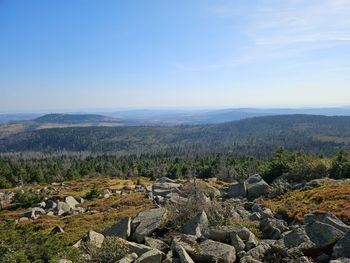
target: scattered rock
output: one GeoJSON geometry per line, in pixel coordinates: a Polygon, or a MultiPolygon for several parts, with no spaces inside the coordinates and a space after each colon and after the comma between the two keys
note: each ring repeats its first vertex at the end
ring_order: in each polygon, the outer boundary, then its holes
{"type": "Polygon", "coordinates": [[[202,212],[198,214],[193,218],[186,223],[184,227],[183,233],[186,234],[198,236],[198,237],[202,235],[201,230],[202,228],[207,227],[209,223],[206,213],[203,210],[202,212]]]}
{"type": "Polygon", "coordinates": [[[169,246],[164,242],[162,240],[148,237],[145,237],[145,244],[150,247],[156,249],[165,253],[165,252],[169,250],[169,246]]]}
{"type": "Polygon", "coordinates": [[[237,182],[230,185],[227,190],[227,195],[232,198],[245,198],[247,195],[247,188],[245,182],[237,182]]]}
{"type": "Polygon", "coordinates": [[[336,259],[339,258],[349,258],[350,260],[350,231],[349,231],[338,241],[337,242],[333,248],[333,252],[332,257],[336,259]]]}
{"type": "Polygon", "coordinates": [[[105,230],[104,234],[107,236],[117,236],[122,238],[125,239],[129,238],[131,234],[131,218],[129,217],[124,217],[124,218],[120,220],[109,228],[105,230]]]}
{"type": "Polygon", "coordinates": [[[70,206],[65,202],[58,202],[57,205],[56,209],[57,211],[57,215],[66,215],[70,213],[71,211],[71,206],[70,206]]]}
{"type": "Polygon", "coordinates": [[[165,208],[155,208],[157,209],[153,209],[141,212],[138,215],[132,222],[133,228],[135,228],[134,232],[133,237],[136,241],[140,243],[144,241],[144,237],[149,235],[151,234],[159,227],[163,224],[166,218],[167,212],[165,208]]]}
{"type": "Polygon", "coordinates": [[[350,227],[345,224],[339,219],[335,216],[331,214],[306,214],[304,217],[304,224],[306,224],[318,221],[332,226],[345,233],[346,232],[350,230],[350,227]]]}
{"type": "Polygon", "coordinates": [[[55,209],[57,207],[57,203],[51,200],[47,200],[49,201],[46,201],[46,204],[45,209],[55,209]]]}
{"type": "Polygon", "coordinates": [[[175,237],[174,236],[174,240],[186,250],[186,251],[195,262],[208,262],[231,263],[235,262],[236,258],[236,252],[234,247],[226,244],[208,239],[198,243],[196,241],[196,237],[189,235],[183,235],[175,237]]]}
{"type": "Polygon", "coordinates": [[[41,215],[42,215],[46,214],[45,210],[41,208],[37,207],[34,207],[27,211],[22,214],[22,217],[26,217],[29,218],[36,219],[41,215]]]}
{"type": "Polygon", "coordinates": [[[256,174],[257,175],[250,176],[245,182],[247,189],[247,194],[249,199],[254,199],[264,195],[267,195],[271,189],[271,187],[262,179],[260,175],[256,174]]]}
{"type": "Polygon", "coordinates": [[[177,256],[179,257],[180,263],[194,263],[194,262],[190,256],[188,254],[184,248],[175,241],[173,241],[172,245],[172,249],[177,256]]]}
{"type": "Polygon", "coordinates": [[[82,238],[82,242],[86,243],[86,244],[95,246],[100,248],[102,246],[104,239],[105,238],[103,234],[98,233],[92,230],[91,230],[82,238]]]}
{"type": "Polygon", "coordinates": [[[53,234],[60,233],[64,233],[64,230],[59,226],[54,227],[51,231],[51,233],[55,233],[53,234]]]}
{"type": "Polygon", "coordinates": [[[158,250],[154,249],[151,250],[143,254],[140,257],[139,256],[135,262],[138,263],[161,263],[162,259],[164,254],[158,250]]]}
{"type": "Polygon", "coordinates": [[[75,205],[79,205],[79,204],[75,198],[71,196],[67,196],[65,199],[65,203],[72,209],[73,209],[77,206],[75,205]]]}
{"type": "Polygon", "coordinates": [[[282,233],[288,230],[287,224],[285,221],[276,219],[268,218],[267,218],[260,221],[260,228],[265,238],[270,239],[274,239],[276,240],[280,238],[282,233]]]}

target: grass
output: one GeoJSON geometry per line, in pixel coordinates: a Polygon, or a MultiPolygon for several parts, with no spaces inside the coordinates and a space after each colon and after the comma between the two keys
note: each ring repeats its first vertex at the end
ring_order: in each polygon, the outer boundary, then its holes
{"type": "Polygon", "coordinates": [[[308,190],[296,190],[290,191],[283,195],[276,198],[266,199],[260,200],[264,205],[268,207],[274,212],[278,210],[284,212],[289,217],[295,217],[297,220],[302,221],[305,214],[310,213],[324,213],[328,212],[333,213],[349,225],[350,221],[350,181],[346,182],[342,181],[340,182],[329,180],[320,187],[308,190]]]}
{"type": "MultiPolygon", "coordinates": [[[[85,208],[90,207],[100,212],[95,213],[91,212],[75,215],[62,217],[45,215],[36,220],[23,222],[20,224],[32,224],[36,230],[40,232],[49,233],[53,227],[59,225],[64,229],[65,233],[59,234],[62,239],[68,244],[73,244],[90,229],[101,232],[124,216],[135,216],[142,211],[153,207],[152,203],[146,198],[142,192],[138,193],[132,193],[122,196],[118,195],[114,195],[106,199],[98,199],[91,201],[85,201],[83,205],[85,208]]],[[[84,196],[90,189],[91,185],[96,184],[102,188],[107,188],[111,190],[116,189],[121,190],[125,186],[135,184],[137,179],[125,179],[107,178],[95,178],[72,181],[65,183],[65,187],[53,186],[58,189],[59,196],[71,195],[75,197],[84,196]]],[[[10,219],[19,219],[21,214],[27,209],[19,208],[14,210],[4,210],[0,211],[0,221],[6,221],[10,219]]],[[[25,187],[34,189],[43,188],[44,186],[33,185],[25,187]]],[[[142,183],[147,185],[151,182],[143,177],[142,183]]]]}

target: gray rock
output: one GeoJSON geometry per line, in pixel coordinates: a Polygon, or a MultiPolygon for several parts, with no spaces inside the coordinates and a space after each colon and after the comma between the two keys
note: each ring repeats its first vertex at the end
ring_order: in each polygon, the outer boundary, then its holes
{"type": "Polygon", "coordinates": [[[180,263],[194,263],[194,262],[183,247],[175,241],[173,241],[172,245],[172,249],[177,256],[179,257],[180,263]]]}
{"type": "Polygon", "coordinates": [[[329,263],[350,263],[350,258],[339,258],[335,260],[330,260],[329,263]]]}
{"type": "Polygon", "coordinates": [[[260,175],[256,174],[256,175],[251,176],[245,181],[247,189],[248,198],[252,199],[257,198],[264,195],[267,195],[271,189],[271,187],[262,179],[260,175]]]}
{"type": "Polygon", "coordinates": [[[151,250],[143,254],[140,257],[139,256],[135,262],[138,263],[161,263],[162,259],[164,254],[158,250],[154,249],[151,250]]]}
{"type": "Polygon", "coordinates": [[[314,222],[303,226],[301,226],[290,231],[285,233],[283,239],[283,245],[288,248],[297,248],[301,250],[306,253],[310,253],[321,252],[325,249],[329,248],[334,244],[344,235],[341,231],[330,225],[324,223],[318,222],[314,222]]]}
{"type": "Polygon", "coordinates": [[[132,254],[128,254],[123,257],[123,258],[116,262],[121,263],[131,263],[135,261],[138,257],[139,256],[135,253],[130,253],[132,254]]]}
{"type": "Polygon", "coordinates": [[[131,218],[127,216],[120,220],[109,228],[104,231],[105,236],[117,236],[122,238],[125,239],[129,238],[131,234],[131,218]]]}
{"type": "Polygon", "coordinates": [[[350,231],[349,231],[338,241],[337,242],[333,248],[333,252],[332,257],[336,259],[339,258],[349,258],[350,260],[350,231]]]}
{"type": "Polygon", "coordinates": [[[287,224],[285,221],[276,219],[268,218],[267,218],[260,221],[260,228],[265,238],[270,239],[274,239],[276,240],[280,238],[282,233],[288,230],[287,224]]]}
{"type": "Polygon", "coordinates": [[[38,207],[34,207],[27,211],[22,214],[22,217],[32,218],[33,219],[37,219],[40,215],[44,215],[46,213],[44,209],[38,207]]]}
{"type": "Polygon", "coordinates": [[[262,262],[266,253],[270,248],[271,250],[271,244],[265,242],[261,242],[261,244],[260,244],[246,253],[244,257],[241,259],[241,263],[249,263],[262,262]]]}
{"type": "Polygon", "coordinates": [[[202,235],[201,230],[202,228],[207,227],[209,223],[206,213],[203,210],[202,212],[198,214],[193,218],[186,223],[184,227],[183,233],[186,234],[198,236],[198,237],[202,235]]]}
{"type": "Polygon", "coordinates": [[[58,263],[74,263],[70,260],[64,259],[60,259],[60,260],[56,262],[58,263]]]}
{"type": "Polygon", "coordinates": [[[245,244],[242,240],[238,235],[237,233],[232,233],[231,236],[231,245],[235,247],[236,251],[239,252],[243,251],[245,248],[245,244]]]}
{"type": "Polygon", "coordinates": [[[139,213],[137,217],[132,221],[133,228],[135,228],[134,232],[133,237],[136,241],[140,243],[144,241],[144,237],[149,235],[151,234],[159,227],[163,224],[166,218],[167,212],[165,208],[157,208],[155,209],[147,210],[139,213]]]}
{"type": "Polygon", "coordinates": [[[236,234],[245,242],[246,242],[254,237],[256,239],[254,234],[248,229],[244,227],[237,225],[232,225],[230,226],[211,226],[207,228],[203,229],[202,233],[204,237],[220,242],[231,244],[231,238],[232,234],[236,234]]]}
{"type": "Polygon", "coordinates": [[[227,191],[227,195],[232,198],[245,198],[247,195],[247,190],[245,182],[235,182],[228,187],[227,191]]]}
{"type": "Polygon", "coordinates": [[[51,200],[47,200],[49,201],[46,201],[46,204],[45,209],[55,209],[57,207],[57,203],[51,200]]]}
{"type": "Polygon", "coordinates": [[[284,246],[289,249],[292,248],[299,248],[304,251],[306,251],[313,248],[314,246],[313,242],[311,241],[306,232],[304,225],[299,227],[285,233],[283,239],[283,246],[284,246]]]}
{"type": "Polygon", "coordinates": [[[170,249],[168,245],[164,242],[162,240],[148,237],[145,237],[145,245],[149,246],[150,247],[161,251],[164,252],[168,251],[170,249]]]}
{"type": "Polygon", "coordinates": [[[248,218],[253,221],[259,221],[261,218],[261,216],[259,212],[255,212],[251,214],[250,214],[248,218]]]}
{"type": "Polygon", "coordinates": [[[60,233],[64,233],[64,230],[59,226],[55,226],[51,231],[51,233],[55,233],[53,234],[60,233]]]}
{"type": "Polygon", "coordinates": [[[75,205],[79,205],[79,204],[74,197],[70,196],[67,196],[65,199],[65,203],[67,203],[70,208],[73,209],[77,206],[75,205]]]}
{"type": "Polygon", "coordinates": [[[345,224],[339,219],[335,216],[331,214],[306,214],[304,217],[304,224],[306,224],[318,221],[319,222],[325,223],[332,226],[345,233],[346,232],[350,230],[350,227],[345,224]]]}
{"type": "Polygon", "coordinates": [[[333,245],[334,244],[340,239],[343,237],[344,233],[336,228],[330,225],[324,223],[318,222],[315,222],[308,224],[305,226],[305,230],[307,234],[311,241],[315,244],[314,248],[318,250],[321,250],[328,247],[333,245]]]}
{"type": "Polygon", "coordinates": [[[86,244],[95,246],[100,248],[102,246],[104,239],[105,238],[103,234],[98,233],[92,230],[91,230],[82,238],[82,242],[86,243],[86,244]]]}
{"type": "Polygon", "coordinates": [[[56,209],[57,213],[57,215],[66,215],[70,213],[71,211],[71,207],[65,202],[58,202],[57,205],[56,209]]]}
{"type": "Polygon", "coordinates": [[[236,252],[234,247],[223,243],[207,239],[202,242],[198,243],[196,241],[196,237],[189,235],[182,235],[180,236],[174,237],[174,241],[181,245],[195,262],[210,262],[227,263],[231,263],[235,262],[236,258],[236,252]]]}
{"type": "Polygon", "coordinates": [[[141,244],[140,244],[133,242],[126,241],[126,246],[130,254],[131,253],[135,253],[139,256],[140,256],[145,253],[149,251],[153,250],[155,249],[148,246],[141,244]]]}
{"type": "Polygon", "coordinates": [[[263,219],[270,218],[274,218],[274,216],[272,212],[269,208],[264,208],[260,213],[261,218],[263,219]]]}
{"type": "Polygon", "coordinates": [[[19,222],[27,221],[30,219],[27,217],[21,217],[19,220],[19,222]]]}

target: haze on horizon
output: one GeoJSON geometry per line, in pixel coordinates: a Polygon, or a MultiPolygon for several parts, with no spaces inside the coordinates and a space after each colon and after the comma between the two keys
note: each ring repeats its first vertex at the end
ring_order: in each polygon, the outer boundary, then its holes
{"type": "Polygon", "coordinates": [[[23,111],[37,111],[47,109],[66,110],[128,108],[211,107],[219,108],[230,107],[284,107],[341,106],[350,104],[350,0],[294,0],[210,1],[206,0],[154,1],[107,1],[78,0],[46,1],[0,0],[0,112],[23,111]]]}

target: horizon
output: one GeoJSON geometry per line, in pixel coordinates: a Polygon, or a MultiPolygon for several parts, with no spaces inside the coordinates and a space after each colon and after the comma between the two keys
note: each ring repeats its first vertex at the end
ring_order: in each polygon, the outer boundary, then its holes
{"type": "Polygon", "coordinates": [[[335,105],[331,106],[319,106],[311,107],[313,106],[291,107],[293,106],[287,107],[248,107],[250,106],[244,107],[214,107],[216,106],[210,107],[159,107],[137,108],[128,107],[122,108],[109,108],[101,109],[103,108],[87,109],[61,109],[57,110],[53,109],[44,109],[33,111],[0,111],[0,115],[40,114],[98,114],[104,114],[121,112],[138,111],[156,111],[160,112],[165,111],[182,112],[205,112],[227,110],[239,111],[240,110],[255,110],[259,111],[268,110],[321,110],[341,109],[350,110],[350,105],[335,105]]]}
{"type": "Polygon", "coordinates": [[[123,3],[115,1],[68,1],[50,2],[39,0],[34,2],[1,0],[0,5],[0,33],[2,37],[0,44],[0,113],[29,112],[95,111],[119,109],[172,109],[283,108],[299,108],[342,107],[349,104],[350,98],[350,23],[348,17],[350,10],[350,2],[345,0],[312,0],[307,2],[299,0],[278,1],[192,1],[165,2],[157,0],[145,3],[134,1],[123,3]]]}

